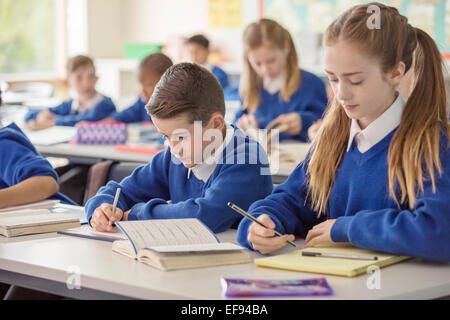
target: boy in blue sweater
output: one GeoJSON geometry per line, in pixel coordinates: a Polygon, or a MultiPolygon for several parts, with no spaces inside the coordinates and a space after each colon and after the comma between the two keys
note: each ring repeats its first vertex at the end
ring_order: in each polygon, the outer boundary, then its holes
{"type": "Polygon", "coordinates": [[[133,105],[123,111],[114,113],[111,117],[102,120],[106,122],[122,122],[126,123],[141,122],[151,122],[151,118],[147,112],[145,107],[151,96],[156,85],[165,71],[173,64],[170,58],[162,53],[155,53],[144,58],[139,65],[138,75],[138,79],[141,86],[141,94],[133,105]]]}
{"type": "Polygon", "coordinates": [[[227,202],[231,201],[246,209],[251,203],[268,195],[272,189],[272,181],[270,176],[267,156],[258,143],[248,138],[238,129],[226,124],[224,120],[225,108],[223,90],[214,75],[204,68],[195,64],[182,63],[173,66],[163,75],[146,107],[158,131],[168,139],[170,147],[156,155],[150,163],[138,168],[128,177],[118,183],[110,182],[86,203],[85,209],[89,223],[97,230],[110,232],[114,231],[108,221],[181,218],[198,218],[214,232],[225,231],[241,218],[227,206],[227,202]],[[112,214],[111,207],[117,188],[122,190],[117,207],[116,216],[112,214]]]}
{"type": "Polygon", "coordinates": [[[82,121],[98,121],[107,117],[111,114],[116,111],[115,106],[111,99],[100,94],[94,89],[98,78],[95,73],[95,68],[93,60],[86,56],[79,55],[69,59],[67,66],[68,77],[67,81],[69,88],[74,90],[76,97],[64,102],[57,106],[42,111],[36,110],[30,110],[25,117],[24,121],[29,129],[34,130],[39,130],[51,127],[56,125],[61,126],[73,126],[82,121]]]}
{"type": "Polygon", "coordinates": [[[241,244],[264,253],[278,250],[296,235],[305,238],[305,247],[330,246],[337,242],[348,242],[357,247],[402,255],[450,261],[450,217],[449,213],[450,175],[450,128],[448,120],[441,55],[433,39],[422,30],[412,27],[395,8],[376,3],[379,8],[383,28],[367,28],[371,3],[352,7],[329,26],[324,37],[325,66],[334,94],[334,101],[327,112],[313,145],[305,161],[298,166],[285,183],[277,187],[269,197],[253,204],[249,210],[266,228],[245,219],[239,224],[237,239],[241,244]],[[400,82],[411,67],[415,60],[414,83],[406,104],[398,92],[400,82]],[[273,228],[285,235],[278,238],[274,236],[273,228]]]}
{"type": "Polygon", "coordinates": [[[209,48],[209,44],[210,42],[204,35],[198,34],[187,39],[187,45],[190,61],[203,66],[213,73],[221,85],[224,90],[229,86],[229,80],[228,76],[224,70],[217,66],[213,65],[208,62],[209,48]]]}

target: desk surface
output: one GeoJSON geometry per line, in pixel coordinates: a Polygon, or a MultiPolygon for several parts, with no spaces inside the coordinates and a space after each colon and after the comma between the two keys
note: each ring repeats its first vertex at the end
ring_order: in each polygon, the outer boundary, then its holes
{"type": "MultiPolygon", "coordinates": [[[[40,145],[36,145],[37,150],[44,156],[51,157],[68,157],[72,162],[84,164],[94,164],[101,161],[108,160],[127,162],[147,163],[152,159],[153,155],[137,153],[116,151],[114,146],[108,145],[82,145],[76,144],[63,143],[49,146],[40,145]]],[[[290,151],[298,149],[298,154],[294,157],[289,157],[289,161],[284,161],[283,156],[276,158],[280,155],[276,152],[271,158],[271,170],[273,175],[281,176],[285,178],[293,171],[296,166],[304,157],[309,144],[291,144],[282,146],[290,151]],[[275,166],[273,160],[273,159],[279,160],[275,166]]]]}
{"type": "MultiPolygon", "coordinates": [[[[2,281],[8,280],[13,283],[12,275],[24,275],[41,280],[41,284],[33,288],[56,293],[59,291],[49,289],[49,283],[64,285],[70,276],[69,270],[79,270],[82,289],[106,293],[112,296],[148,299],[224,299],[221,289],[220,277],[229,277],[275,279],[304,279],[320,277],[325,275],[262,268],[256,267],[254,263],[186,270],[163,272],[111,251],[111,243],[60,235],[49,233],[45,234],[12,238],[0,237],[0,273],[2,281]]],[[[329,297],[315,297],[314,299],[429,299],[450,296],[450,263],[425,261],[417,258],[381,269],[380,277],[380,289],[369,290],[366,284],[370,275],[349,278],[334,276],[325,276],[336,295],[329,297]]],[[[222,242],[235,242],[235,229],[217,235],[222,242]]],[[[276,254],[291,251],[290,247],[286,247],[276,254]]],[[[255,252],[250,252],[253,258],[262,256],[255,252]]],[[[297,240],[298,245],[304,240],[297,240]]]]}

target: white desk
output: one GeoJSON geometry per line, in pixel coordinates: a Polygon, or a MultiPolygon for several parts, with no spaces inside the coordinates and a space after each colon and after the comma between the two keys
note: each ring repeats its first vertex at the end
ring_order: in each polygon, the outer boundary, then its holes
{"type": "MultiPolygon", "coordinates": [[[[153,156],[148,154],[125,152],[116,151],[114,146],[108,145],[82,145],[76,144],[63,143],[49,146],[40,145],[36,145],[37,150],[44,156],[49,157],[55,157],[68,158],[72,163],[92,165],[101,161],[110,160],[125,162],[147,163],[151,160],[153,156]]],[[[295,156],[289,156],[286,162],[286,157],[275,152],[271,157],[271,167],[274,183],[278,184],[283,182],[295,168],[300,161],[305,157],[309,144],[294,143],[296,144],[288,143],[290,144],[281,144],[281,149],[287,152],[296,153],[295,156]],[[273,166],[273,161],[280,159],[277,166],[273,166]]]]}
{"type": "MultiPolygon", "coordinates": [[[[303,279],[321,277],[325,275],[262,268],[256,267],[253,263],[236,265],[164,272],[143,264],[111,251],[111,243],[59,235],[52,233],[8,239],[0,237],[0,282],[14,283],[18,285],[75,298],[95,298],[184,299],[223,299],[220,282],[221,276],[230,277],[276,279],[303,279]],[[70,276],[67,272],[71,266],[76,266],[80,272],[81,289],[68,290],[65,283],[70,276]]],[[[413,259],[381,270],[381,290],[369,290],[366,285],[369,274],[353,278],[333,276],[325,276],[336,294],[330,297],[316,297],[312,299],[433,299],[450,295],[450,263],[425,261],[413,259]]],[[[217,235],[221,240],[235,242],[235,229],[217,235]]],[[[250,252],[253,257],[262,256],[255,252],[250,252]]],[[[286,247],[280,252],[286,252],[293,249],[286,247]]]]}

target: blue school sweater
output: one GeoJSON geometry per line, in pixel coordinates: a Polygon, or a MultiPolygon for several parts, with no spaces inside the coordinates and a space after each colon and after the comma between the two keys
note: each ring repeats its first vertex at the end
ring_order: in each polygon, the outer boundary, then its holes
{"type": "Polygon", "coordinates": [[[133,105],[126,109],[120,112],[115,112],[111,117],[120,122],[129,123],[137,122],[150,121],[151,123],[151,118],[148,114],[145,108],[146,104],[146,103],[142,101],[141,97],[139,97],[133,105]]]}
{"type": "MultiPolygon", "coordinates": [[[[58,176],[48,161],[41,156],[29,140],[16,124],[13,123],[8,126],[0,129],[0,189],[9,188],[29,178],[37,176],[50,176],[58,181],[58,176]]],[[[56,193],[48,199],[60,200],[62,203],[75,205],[77,204],[66,196],[60,193],[56,193]]]]}
{"type": "Polygon", "coordinates": [[[214,232],[221,232],[227,230],[242,217],[226,205],[230,201],[245,209],[252,203],[267,196],[272,190],[272,180],[270,175],[262,175],[261,170],[268,170],[267,156],[262,148],[254,141],[245,136],[240,130],[235,128],[232,140],[223,151],[222,158],[209,178],[206,183],[197,179],[193,173],[187,179],[188,169],[172,156],[169,148],[157,154],[151,162],[134,170],[131,175],[118,183],[112,181],[100,189],[96,196],[90,199],[85,206],[88,221],[90,221],[95,209],[103,203],[113,203],[116,190],[120,186],[121,192],[117,207],[124,211],[131,209],[128,219],[133,220],[183,218],[198,218],[214,232]]]}
{"type": "MultiPolygon", "coordinates": [[[[297,91],[291,96],[290,101],[286,102],[282,99],[278,92],[271,94],[262,88],[260,103],[254,114],[258,123],[260,129],[264,129],[270,122],[282,114],[297,112],[301,116],[302,122],[302,128],[299,134],[295,135],[290,135],[280,132],[279,141],[290,139],[306,142],[308,138],[307,130],[314,122],[320,119],[327,105],[327,98],[325,86],[322,80],[313,74],[301,69],[301,83],[297,91]]],[[[243,115],[249,112],[246,110],[239,109],[236,113],[234,123],[236,123],[243,115]]]]}
{"type": "MultiPolygon", "coordinates": [[[[56,125],[61,126],[72,126],[76,125],[79,121],[98,121],[106,118],[116,111],[115,105],[110,98],[106,97],[94,108],[84,113],[71,113],[73,98],[55,107],[47,109],[55,114],[54,120],[56,125]]],[[[41,110],[30,110],[26,115],[24,121],[26,122],[36,118],[38,114],[41,110]]]]}
{"type": "Polygon", "coordinates": [[[229,86],[229,80],[228,76],[225,72],[224,70],[217,66],[213,66],[211,70],[211,71],[218,80],[224,90],[226,88],[229,86]]]}
{"type": "MultiPolygon", "coordinates": [[[[413,209],[409,210],[406,205],[399,209],[389,195],[388,184],[388,165],[387,161],[388,147],[396,128],[378,143],[364,153],[360,153],[354,141],[349,151],[346,152],[336,173],[334,185],[330,194],[327,217],[336,220],[331,230],[331,239],[336,242],[350,242],[357,247],[403,255],[435,259],[450,260],[450,150],[445,135],[441,136],[440,157],[444,173],[436,179],[437,193],[433,193],[430,180],[424,181],[424,193],[419,195],[413,209]]],[[[263,213],[268,214],[275,223],[278,231],[283,234],[294,234],[304,238],[313,226],[326,220],[322,216],[319,220],[316,214],[305,201],[307,160],[298,166],[285,183],[277,187],[270,196],[253,204],[249,210],[255,217],[263,213]]],[[[248,232],[251,222],[246,218],[239,225],[237,239],[243,245],[252,248],[247,239],[248,232]]]]}

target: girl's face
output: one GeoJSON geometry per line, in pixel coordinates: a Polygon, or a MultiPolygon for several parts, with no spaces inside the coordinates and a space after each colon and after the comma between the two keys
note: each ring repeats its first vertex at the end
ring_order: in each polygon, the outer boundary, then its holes
{"type": "Polygon", "coordinates": [[[387,110],[394,101],[396,97],[396,89],[403,73],[401,69],[403,64],[391,72],[384,73],[378,60],[365,54],[356,46],[344,40],[340,40],[332,46],[325,46],[324,50],[325,60],[325,71],[327,72],[330,83],[335,96],[344,109],[349,118],[358,120],[359,125],[363,129],[387,110]]]}
{"type": "Polygon", "coordinates": [[[260,77],[265,78],[273,79],[279,76],[285,68],[288,54],[289,52],[289,48],[287,45],[284,49],[274,48],[266,44],[264,44],[259,47],[254,49],[249,50],[247,57],[252,67],[255,71],[260,77]]]}

